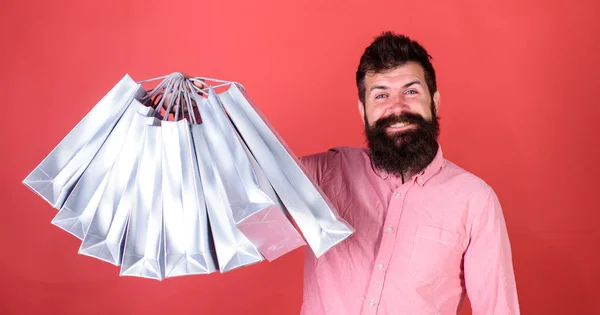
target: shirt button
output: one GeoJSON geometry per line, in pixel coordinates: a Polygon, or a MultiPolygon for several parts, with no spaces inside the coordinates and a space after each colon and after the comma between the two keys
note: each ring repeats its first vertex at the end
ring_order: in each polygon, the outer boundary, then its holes
{"type": "Polygon", "coordinates": [[[372,307],[376,306],[375,305],[375,301],[374,300],[370,300],[369,302],[369,306],[372,307]]]}
{"type": "Polygon", "coordinates": [[[388,232],[392,232],[393,228],[392,225],[388,225],[386,228],[388,232]]]}
{"type": "Polygon", "coordinates": [[[379,262],[378,267],[380,270],[384,268],[384,264],[382,263],[380,263],[379,262]]]}
{"type": "Polygon", "coordinates": [[[396,198],[400,198],[401,197],[401,193],[400,192],[396,192],[395,195],[396,198]]]}
{"type": "Polygon", "coordinates": [[[418,183],[422,185],[424,182],[423,178],[418,178],[418,183]]]}

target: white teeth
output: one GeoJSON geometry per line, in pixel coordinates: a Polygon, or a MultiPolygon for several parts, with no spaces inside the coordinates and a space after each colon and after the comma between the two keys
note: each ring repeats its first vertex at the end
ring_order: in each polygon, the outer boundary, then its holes
{"type": "Polygon", "coordinates": [[[389,127],[395,128],[398,128],[403,127],[407,125],[405,122],[401,122],[393,124],[389,127]]]}

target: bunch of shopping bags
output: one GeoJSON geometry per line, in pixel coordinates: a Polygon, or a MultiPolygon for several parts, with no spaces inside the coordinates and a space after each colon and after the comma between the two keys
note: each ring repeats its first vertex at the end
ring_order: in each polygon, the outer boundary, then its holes
{"type": "Polygon", "coordinates": [[[80,253],[120,266],[120,275],[141,277],[161,280],[177,276],[224,272],[266,260],[271,261],[307,243],[317,258],[354,233],[354,229],[339,216],[335,208],[303,168],[299,161],[260,112],[239,83],[203,78],[188,78],[178,72],[164,77],[137,82],[126,74],[86,115],[27,177],[23,183],[58,210],[52,223],[81,239],[80,253]],[[157,85],[147,91],[142,85],[154,80],[157,85]]]}

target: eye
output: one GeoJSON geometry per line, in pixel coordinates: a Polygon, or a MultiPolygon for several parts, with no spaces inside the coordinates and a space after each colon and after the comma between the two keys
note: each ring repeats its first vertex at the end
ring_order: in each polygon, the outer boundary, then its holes
{"type": "Polygon", "coordinates": [[[419,93],[415,90],[409,90],[404,93],[412,95],[419,93]]]}
{"type": "Polygon", "coordinates": [[[387,97],[387,94],[378,94],[380,95],[376,95],[375,98],[376,99],[382,99],[387,97]]]}

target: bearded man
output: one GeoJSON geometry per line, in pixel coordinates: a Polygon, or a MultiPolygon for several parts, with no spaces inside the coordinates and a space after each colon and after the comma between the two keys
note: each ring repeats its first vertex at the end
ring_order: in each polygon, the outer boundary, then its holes
{"type": "Polygon", "coordinates": [[[301,157],[302,163],[336,207],[342,217],[355,228],[356,233],[318,259],[307,250],[304,275],[304,298],[301,313],[307,315],[400,314],[411,315],[457,314],[467,293],[475,315],[519,314],[519,308],[509,240],[500,203],[493,189],[481,179],[445,159],[437,139],[439,133],[438,112],[441,101],[430,56],[420,44],[406,36],[385,32],[374,40],[362,55],[356,74],[358,93],[358,108],[364,122],[368,148],[335,147],[326,152],[301,157]]]}

